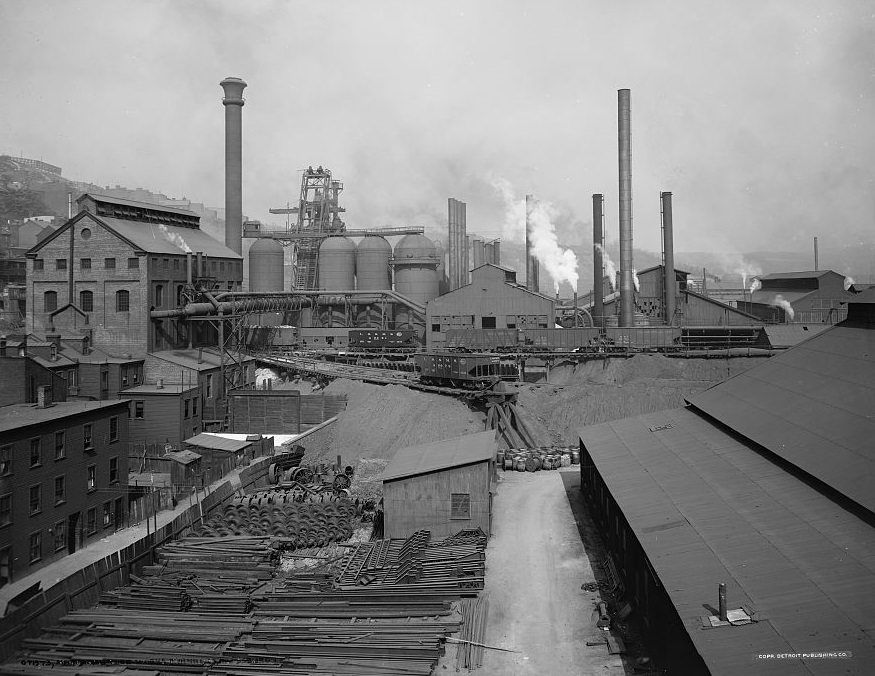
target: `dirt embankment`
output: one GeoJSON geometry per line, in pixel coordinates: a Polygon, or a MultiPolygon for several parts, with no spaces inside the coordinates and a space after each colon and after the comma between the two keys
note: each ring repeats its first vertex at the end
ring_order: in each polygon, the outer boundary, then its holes
{"type": "Polygon", "coordinates": [[[338,422],[301,441],[307,450],[305,462],[335,462],[337,454],[341,456],[343,464],[355,465],[360,458],[380,458],[391,459],[399,448],[440,440],[482,431],[485,425],[485,416],[472,410],[464,403],[451,397],[412,390],[400,385],[382,386],[338,378],[324,390],[329,394],[346,394],[348,398],[347,409],[338,416],[338,422]]]}
{"type": "Polygon", "coordinates": [[[684,398],[706,389],[761,362],[758,358],[702,359],[677,359],[656,354],[585,362],[574,365],[569,364],[552,369],[546,382],[520,386],[519,408],[540,444],[570,444],[576,441],[576,431],[579,427],[661,410],[684,406],[684,398]]]}

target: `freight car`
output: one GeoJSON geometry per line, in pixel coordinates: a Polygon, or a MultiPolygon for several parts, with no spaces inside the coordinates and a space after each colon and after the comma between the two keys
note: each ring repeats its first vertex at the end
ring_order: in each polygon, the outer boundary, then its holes
{"type": "Polygon", "coordinates": [[[414,355],[414,360],[420,375],[420,381],[424,384],[470,389],[487,389],[501,380],[516,380],[519,372],[514,365],[502,363],[499,355],[484,354],[474,355],[464,355],[448,353],[423,353],[414,355]]]}
{"type": "Polygon", "coordinates": [[[359,350],[394,351],[419,348],[416,331],[408,329],[385,330],[379,329],[354,329],[350,328],[348,336],[348,344],[351,349],[359,350]]]}
{"type": "Polygon", "coordinates": [[[459,352],[532,353],[587,353],[657,351],[665,352],[679,349],[681,344],[681,329],[674,327],[638,327],[624,328],[610,327],[601,331],[597,328],[585,327],[584,328],[552,329],[535,328],[527,329],[454,329],[447,332],[447,348],[459,352]]]}

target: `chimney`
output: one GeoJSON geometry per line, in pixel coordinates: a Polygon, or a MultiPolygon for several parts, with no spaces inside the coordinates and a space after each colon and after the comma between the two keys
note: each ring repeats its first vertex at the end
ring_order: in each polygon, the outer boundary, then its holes
{"type": "Polygon", "coordinates": [[[62,345],[61,344],[61,334],[47,334],[46,337],[47,342],[49,342],[55,345],[57,349],[61,349],[62,345]]]}
{"type": "Polygon", "coordinates": [[[593,194],[593,273],[594,277],[593,286],[593,319],[596,327],[604,327],[604,265],[603,261],[604,233],[604,215],[603,206],[604,198],[603,194],[593,194]]]}
{"type": "Polygon", "coordinates": [[[676,305],[676,285],[673,250],[672,192],[661,192],[662,209],[663,260],[664,268],[664,295],[665,323],[670,326],[674,324],[676,305]]]}
{"type": "Polygon", "coordinates": [[[50,407],[53,405],[52,398],[52,388],[48,386],[38,386],[37,391],[37,400],[36,407],[41,409],[50,407]]]}
{"type": "Polygon", "coordinates": [[[454,198],[448,198],[448,268],[449,290],[454,290],[457,288],[456,283],[456,253],[457,249],[456,234],[456,210],[454,198]]]}
{"type": "Polygon", "coordinates": [[[815,236],[813,240],[814,252],[814,270],[817,271],[819,270],[818,251],[818,237],[815,236]]]}
{"type": "Polygon", "coordinates": [[[495,240],[492,244],[492,262],[496,265],[501,265],[500,250],[500,240],[495,240]]]}
{"type": "Polygon", "coordinates": [[[190,287],[193,282],[193,268],[192,270],[193,262],[193,255],[190,251],[186,253],[186,266],[187,282],[190,287]]]}
{"type": "Polygon", "coordinates": [[[225,108],[225,245],[237,253],[242,255],[242,108],[244,104],[243,91],[247,85],[241,78],[227,77],[220,84],[224,91],[223,104],[225,108]]]}
{"type": "Polygon", "coordinates": [[[633,247],[632,224],[631,138],[630,127],[631,108],[629,89],[620,89],[618,93],[618,143],[619,165],[619,215],[620,259],[620,296],[621,314],[619,320],[619,327],[632,327],[634,323],[633,247]]]}
{"type": "Polygon", "coordinates": [[[463,271],[463,285],[467,285],[470,280],[470,250],[471,246],[470,241],[470,236],[465,235],[464,242],[464,249],[463,258],[464,262],[463,271]]]}
{"type": "Polygon", "coordinates": [[[526,194],[526,218],[525,241],[526,275],[526,289],[537,292],[539,291],[539,277],[538,260],[532,255],[531,228],[531,214],[534,209],[535,201],[532,195],[526,194]]]}
{"type": "Polygon", "coordinates": [[[483,240],[475,237],[472,241],[472,269],[475,269],[484,263],[484,245],[483,240]]]}

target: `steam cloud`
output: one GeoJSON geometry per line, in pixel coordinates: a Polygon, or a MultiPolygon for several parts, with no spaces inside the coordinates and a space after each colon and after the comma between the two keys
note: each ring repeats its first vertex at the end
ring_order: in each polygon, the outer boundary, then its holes
{"type": "Polygon", "coordinates": [[[777,294],[772,304],[783,309],[790,321],[793,321],[795,312],[791,305],[781,294],[777,294]]]}
{"type": "Polygon", "coordinates": [[[852,277],[848,276],[847,275],[844,279],[843,286],[844,290],[847,291],[849,290],[851,286],[855,284],[855,282],[852,277]]]}
{"type": "Polygon", "coordinates": [[[640,284],[636,269],[634,267],[632,270],[632,279],[635,292],[640,292],[640,284]]]}
{"type": "Polygon", "coordinates": [[[165,238],[187,253],[193,253],[192,250],[185,241],[179,234],[170,232],[165,225],[159,224],[159,229],[165,238]]]}
{"type": "MultiPolygon", "coordinates": [[[[564,249],[560,246],[553,221],[557,214],[550,202],[536,200],[529,218],[532,226],[531,235],[532,254],[537,258],[554,281],[554,290],[558,293],[560,283],[565,282],[571,285],[572,289],[576,290],[579,276],[577,270],[578,261],[575,253],[570,249],[564,249]]],[[[517,198],[509,180],[494,177],[490,182],[494,189],[502,196],[505,208],[504,237],[514,242],[525,242],[526,200],[517,198]]]]}
{"type": "Polygon", "coordinates": [[[594,248],[602,254],[603,265],[605,269],[605,272],[609,279],[612,292],[616,290],[616,285],[617,269],[615,264],[608,254],[604,247],[600,244],[594,242],[594,248]]]}
{"type": "Polygon", "coordinates": [[[750,288],[750,293],[752,294],[756,291],[760,289],[762,285],[761,284],[760,280],[758,278],[754,278],[752,281],[750,288]]]}

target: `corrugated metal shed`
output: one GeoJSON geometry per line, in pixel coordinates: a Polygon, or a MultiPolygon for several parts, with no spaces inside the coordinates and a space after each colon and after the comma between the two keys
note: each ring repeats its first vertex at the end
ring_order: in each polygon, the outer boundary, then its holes
{"type": "Polygon", "coordinates": [[[691,409],[676,409],[583,428],[579,433],[593,464],[617,503],[694,644],[712,674],[865,674],[875,662],[872,632],[875,627],[875,529],[804,482],[774,464],[691,409]],[[729,610],[746,605],[760,614],[757,624],[702,630],[701,616],[710,614],[705,605],[717,606],[717,585],[726,582],[729,610]],[[755,654],[799,653],[826,650],[850,650],[852,660],[755,660],[755,654]]]}
{"type": "Polygon", "coordinates": [[[202,433],[185,440],[186,445],[215,450],[220,450],[230,452],[236,452],[246,448],[253,443],[243,440],[229,439],[207,433],[202,433]]]}
{"type": "Polygon", "coordinates": [[[782,324],[780,325],[764,325],[763,330],[768,346],[774,348],[789,348],[820,333],[830,326],[822,324],[782,324]]]}
{"type": "Polygon", "coordinates": [[[494,430],[454,438],[400,449],[384,471],[382,479],[386,481],[429,473],[449,468],[471,464],[495,458],[497,451],[494,430]]]}
{"type": "Polygon", "coordinates": [[[698,409],[796,466],[871,511],[875,512],[875,358],[875,330],[860,327],[836,325],[780,355],[690,398],[689,402],[698,409]]]}

